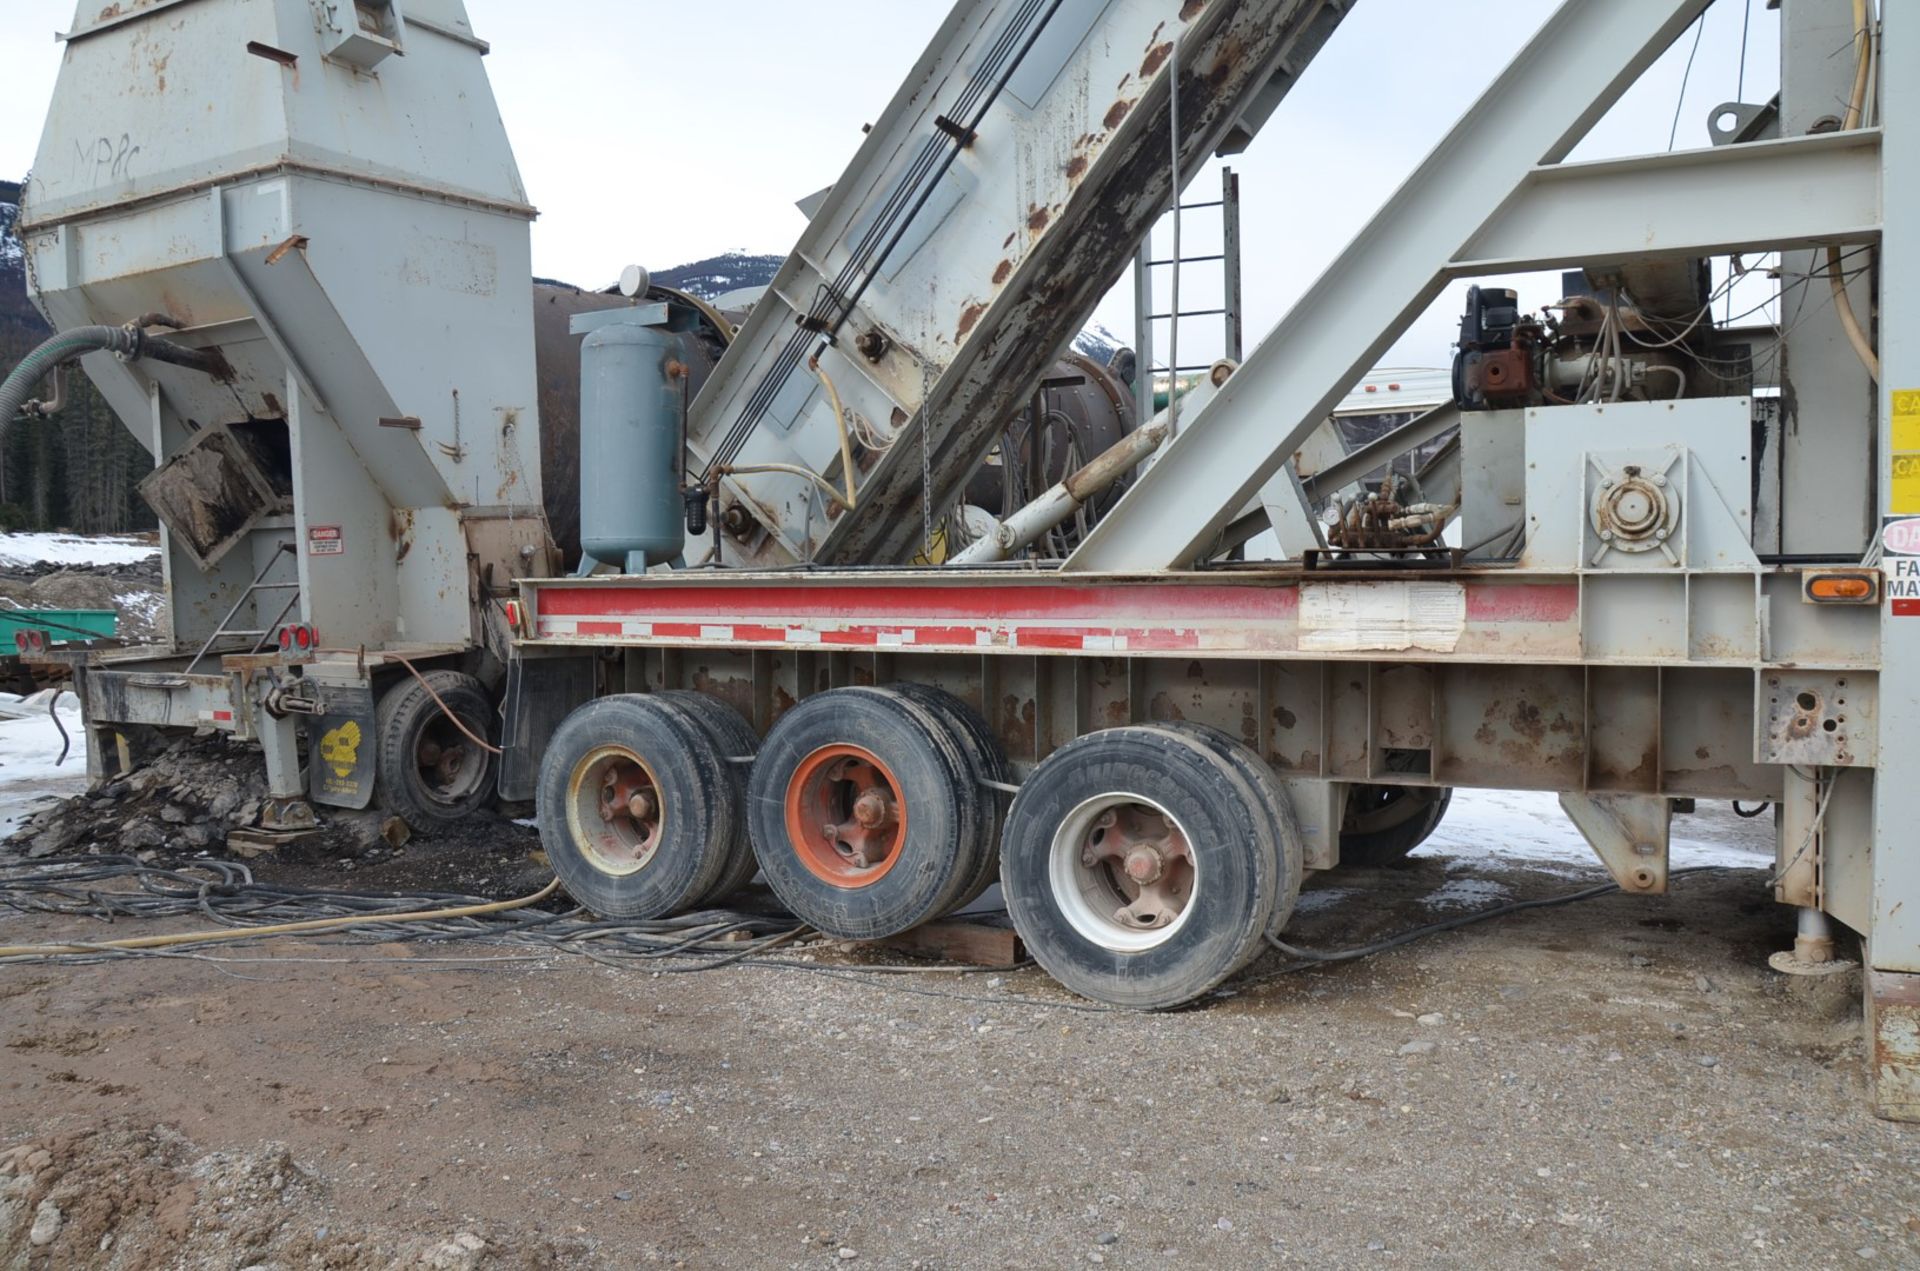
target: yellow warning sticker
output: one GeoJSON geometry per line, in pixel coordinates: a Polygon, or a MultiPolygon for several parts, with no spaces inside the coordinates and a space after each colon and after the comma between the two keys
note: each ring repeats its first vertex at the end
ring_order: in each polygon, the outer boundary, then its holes
{"type": "Polygon", "coordinates": [[[1893,394],[1892,441],[1891,451],[1898,453],[1920,451],[1920,389],[1895,390],[1893,394]]]}
{"type": "Polygon", "coordinates": [[[1889,512],[1893,515],[1920,515],[1920,453],[1892,455],[1892,474],[1889,512]]]}

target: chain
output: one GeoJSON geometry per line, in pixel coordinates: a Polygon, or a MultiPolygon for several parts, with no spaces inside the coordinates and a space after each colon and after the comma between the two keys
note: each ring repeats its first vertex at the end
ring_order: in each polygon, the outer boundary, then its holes
{"type": "Polygon", "coordinates": [[[933,530],[931,464],[932,391],[934,380],[931,363],[924,363],[923,368],[923,393],[920,411],[921,419],[921,448],[923,487],[922,491],[923,531],[923,550],[930,553],[933,548],[933,530]]]}

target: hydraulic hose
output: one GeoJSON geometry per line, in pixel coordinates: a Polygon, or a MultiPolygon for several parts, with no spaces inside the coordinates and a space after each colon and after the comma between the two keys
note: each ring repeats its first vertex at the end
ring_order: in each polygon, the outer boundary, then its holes
{"type": "Polygon", "coordinates": [[[116,327],[100,325],[80,327],[54,335],[26,355],[0,385],[0,431],[9,425],[27,401],[35,386],[56,367],[74,358],[93,352],[110,352],[132,360],[146,358],[219,376],[225,367],[217,355],[148,337],[139,326],[116,327]]]}
{"type": "Polygon", "coordinates": [[[557,877],[539,891],[519,899],[405,913],[361,915],[293,922],[260,927],[246,926],[83,944],[24,945],[0,947],[0,959],[58,956],[99,951],[157,949],[230,940],[344,930],[364,926],[435,921],[493,915],[531,906],[554,894],[561,885],[557,877]]]}
{"type": "MultiPolygon", "coordinates": [[[[1874,21],[1870,0],[1852,0],[1858,54],[1856,79],[1842,127],[1846,132],[1860,128],[1865,122],[1874,67],[1874,21]]],[[[1879,357],[1853,306],[1842,269],[1842,251],[1837,245],[1828,249],[1828,273],[1837,315],[1847,339],[1875,383],[1880,383],[1882,370],[1879,357]]]]}

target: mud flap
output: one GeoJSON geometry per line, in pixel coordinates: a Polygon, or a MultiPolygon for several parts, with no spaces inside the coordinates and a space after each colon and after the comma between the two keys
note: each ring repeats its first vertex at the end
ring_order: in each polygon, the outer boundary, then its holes
{"type": "Polygon", "coordinates": [[[308,758],[310,799],[317,804],[351,810],[364,810],[372,803],[376,770],[376,716],[371,688],[334,688],[329,689],[326,702],[333,712],[316,718],[308,726],[309,751],[308,758]]]}
{"type": "Polygon", "coordinates": [[[504,711],[501,760],[498,781],[498,797],[509,802],[523,802],[535,799],[542,761],[548,743],[564,719],[594,698],[595,668],[591,656],[534,657],[515,656],[510,663],[504,711]]]}

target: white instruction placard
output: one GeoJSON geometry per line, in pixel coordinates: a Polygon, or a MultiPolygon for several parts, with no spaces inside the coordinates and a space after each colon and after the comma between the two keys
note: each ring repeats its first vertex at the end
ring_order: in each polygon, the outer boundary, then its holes
{"type": "Polygon", "coordinates": [[[1366,581],[1358,582],[1303,582],[1301,590],[1300,619],[1300,647],[1307,652],[1352,652],[1420,650],[1445,653],[1455,651],[1464,632],[1466,617],[1465,586],[1451,582],[1366,581]]]}

